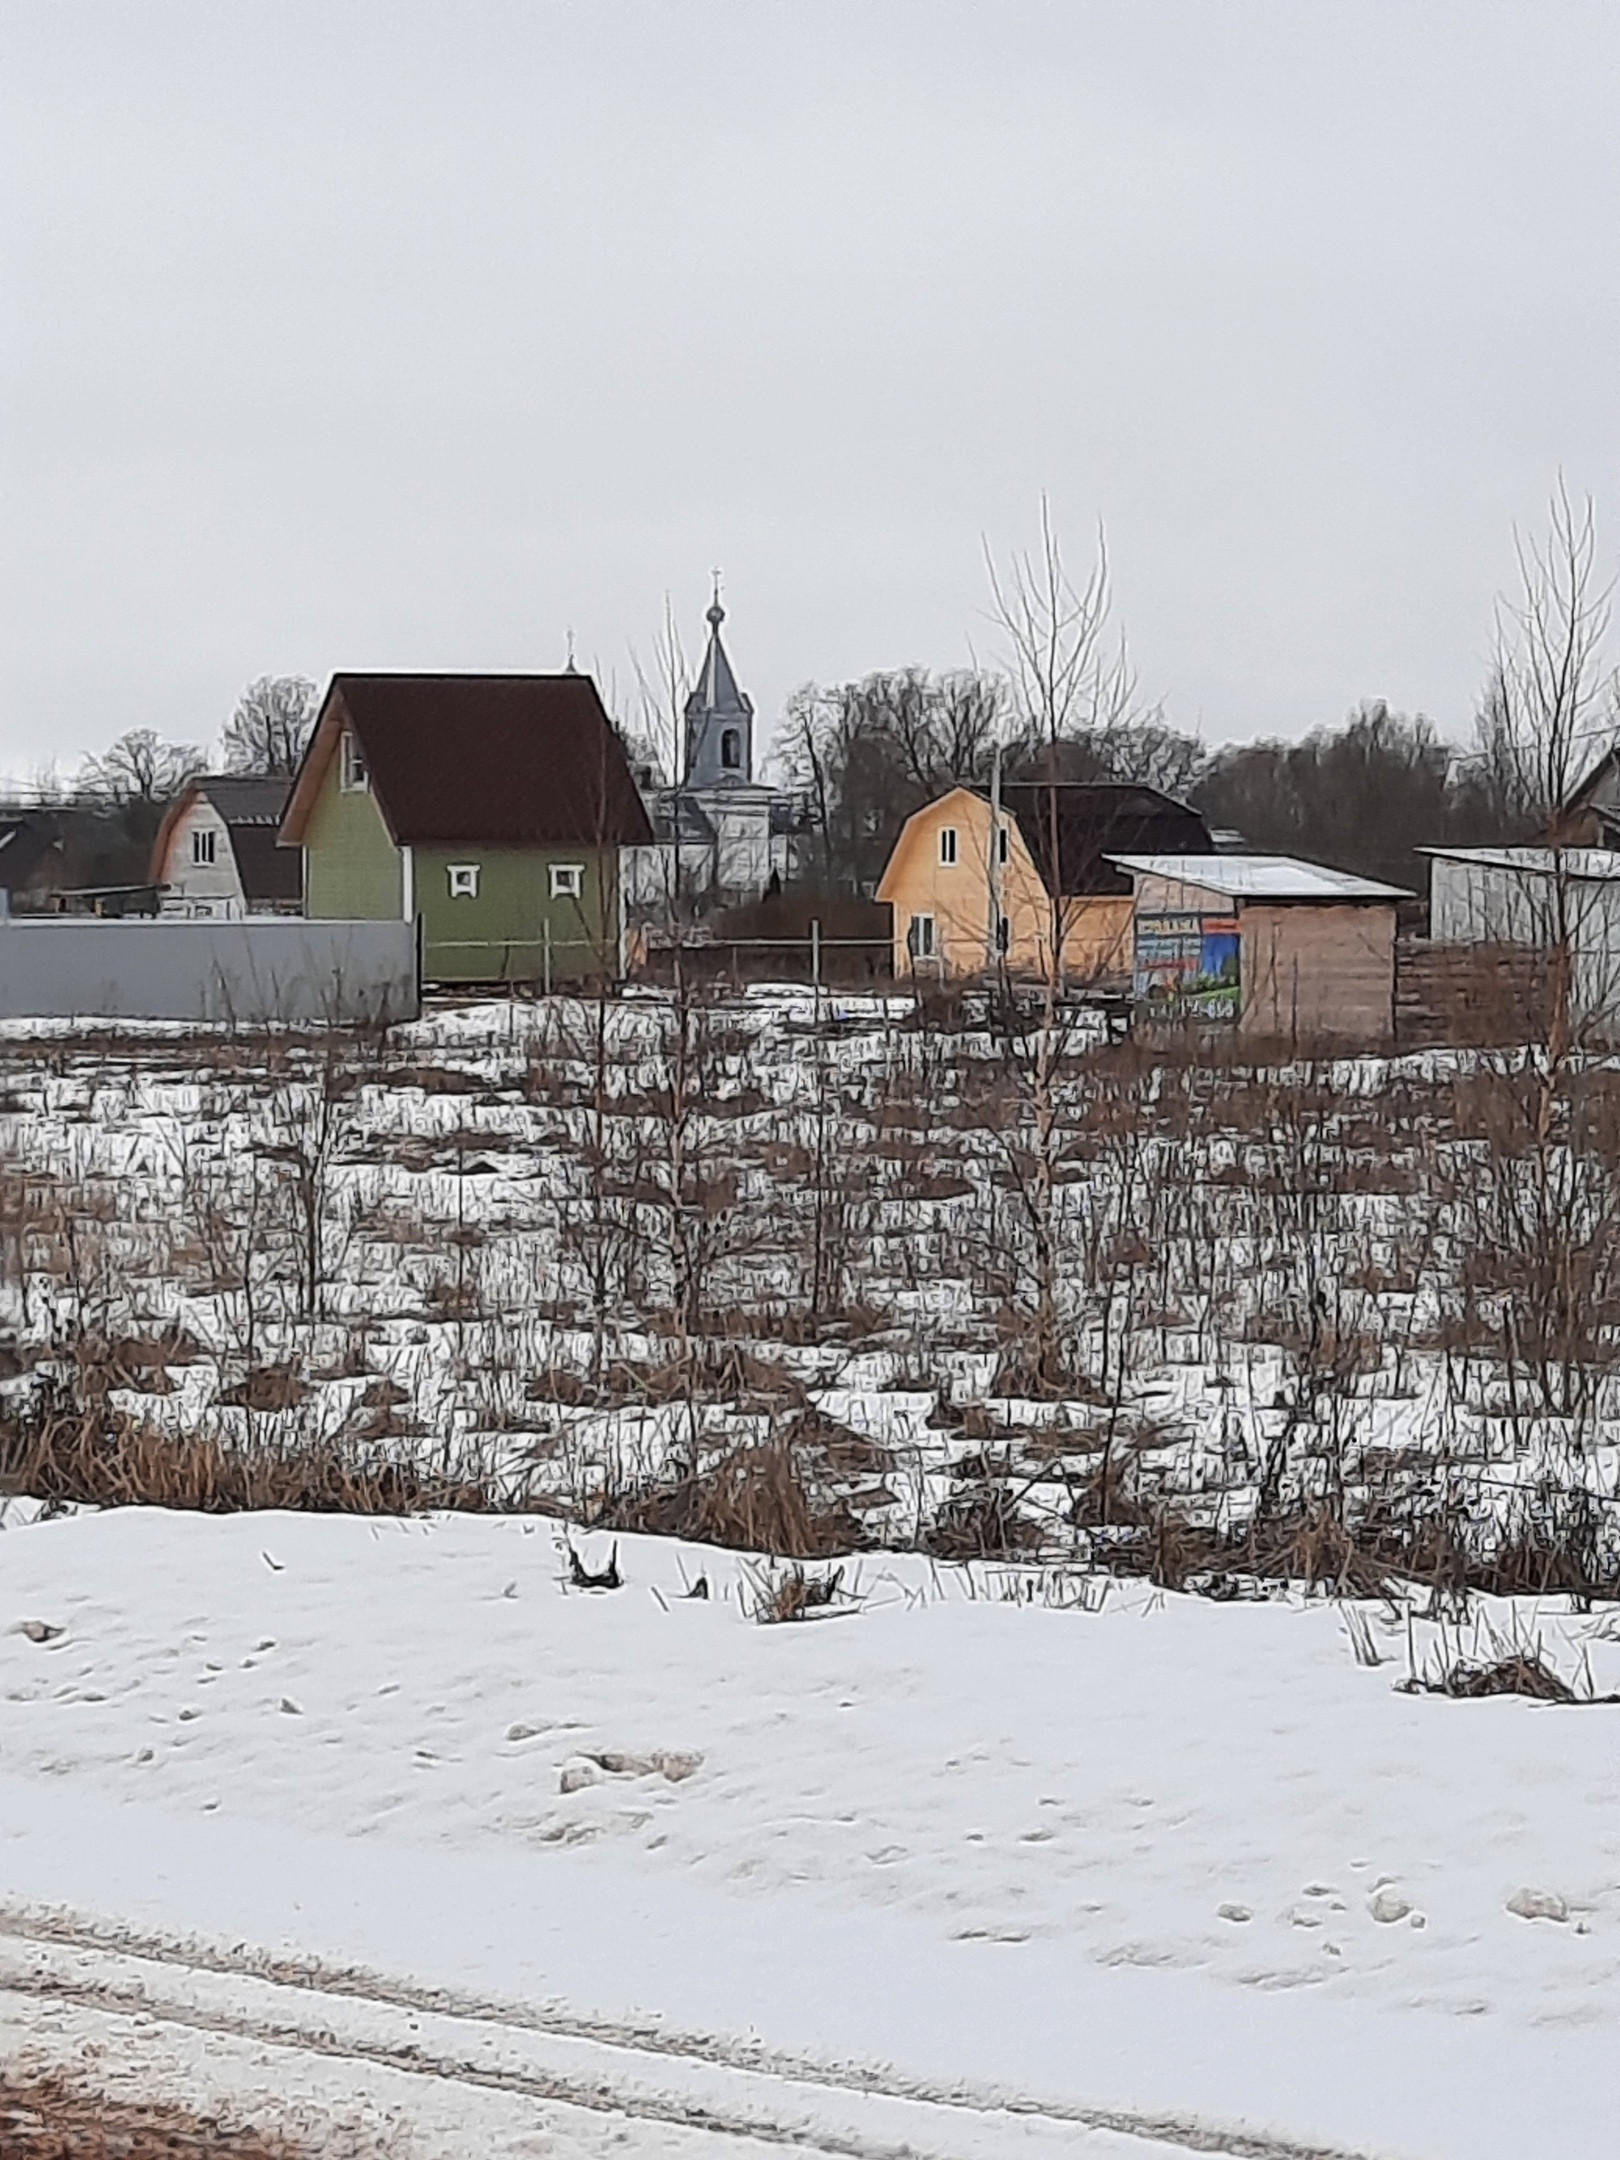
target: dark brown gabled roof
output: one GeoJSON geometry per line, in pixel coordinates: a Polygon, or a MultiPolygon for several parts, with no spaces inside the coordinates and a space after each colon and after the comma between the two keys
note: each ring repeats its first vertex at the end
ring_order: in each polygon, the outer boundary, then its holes
{"type": "Polygon", "coordinates": [[[302,862],[298,852],[279,847],[276,828],[258,821],[230,826],[230,838],[248,907],[274,903],[297,905],[303,898],[302,862]]]}
{"type": "Polygon", "coordinates": [[[1131,877],[1104,858],[1121,854],[1201,855],[1216,852],[1208,825],[1198,812],[1150,787],[1128,783],[1030,780],[1003,783],[1002,804],[1014,818],[1048,892],[1062,896],[1129,895],[1133,889],[1131,877]],[[1059,878],[1054,879],[1051,861],[1055,812],[1059,878]]]}
{"type": "Polygon", "coordinates": [[[239,826],[267,826],[274,829],[279,827],[292,786],[290,775],[201,775],[194,784],[198,792],[205,794],[223,821],[233,829],[239,826]]]}
{"type": "Polygon", "coordinates": [[[21,892],[37,879],[42,886],[54,885],[58,880],[49,873],[60,867],[64,854],[61,813],[51,809],[26,808],[0,815],[0,888],[21,892]]]}
{"type": "Polygon", "coordinates": [[[570,673],[531,676],[346,674],[334,675],[282,825],[282,844],[301,843],[316,794],[344,729],[351,729],[365,758],[370,786],[396,843],[403,846],[610,847],[649,844],[653,835],[621,744],[589,675],[570,673]]]}

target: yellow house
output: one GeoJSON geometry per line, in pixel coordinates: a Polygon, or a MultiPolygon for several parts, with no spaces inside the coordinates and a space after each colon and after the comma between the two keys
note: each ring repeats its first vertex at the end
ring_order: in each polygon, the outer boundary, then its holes
{"type": "Polygon", "coordinates": [[[1131,983],[1133,959],[1133,881],[1105,857],[1133,846],[1151,832],[1162,842],[1175,834],[1179,854],[1211,853],[1209,830],[1197,813],[1151,789],[1118,783],[1022,781],[1006,783],[998,811],[981,792],[958,786],[914,814],[901,830],[876,894],[893,908],[894,968],[900,977],[958,978],[991,972],[1003,963],[1014,974],[1045,976],[1055,942],[1064,978],[1072,984],[1125,989],[1131,983]]]}

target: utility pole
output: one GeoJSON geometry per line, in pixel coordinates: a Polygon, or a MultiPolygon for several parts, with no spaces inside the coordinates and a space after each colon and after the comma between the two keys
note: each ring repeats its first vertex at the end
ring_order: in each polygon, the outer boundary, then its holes
{"type": "Polygon", "coordinates": [[[998,742],[993,749],[991,788],[991,825],[987,881],[989,918],[987,928],[986,961],[987,972],[996,968],[1001,958],[1000,924],[1002,919],[1000,874],[1002,841],[1001,781],[1001,746],[998,742]]]}

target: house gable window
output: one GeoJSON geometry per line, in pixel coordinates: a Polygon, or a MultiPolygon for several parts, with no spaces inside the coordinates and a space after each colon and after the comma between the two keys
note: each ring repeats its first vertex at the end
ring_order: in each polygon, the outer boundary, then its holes
{"type": "Polygon", "coordinates": [[[345,730],[342,737],[340,755],[342,789],[346,792],[365,792],[369,783],[363,749],[352,732],[345,730]]]}
{"type": "Polygon", "coordinates": [[[996,950],[999,956],[1006,956],[1010,949],[1011,935],[1010,919],[1004,914],[1000,914],[997,919],[995,939],[996,950]]]}
{"type": "Polygon", "coordinates": [[[579,899],[583,892],[584,865],[575,863],[553,863],[550,867],[550,895],[553,899],[566,898],[579,899]]]}
{"type": "Polygon", "coordinates": [[[1007,826],[1003,825],[998,828],[997,837],[997,860],[1000,865],[1005,866],[1009,859],[1009,835],[1007,826]]]}
{"type": "Polygon", "coordinates": [[[907,941],[909,952],[914,959],[929,959],[935,957],[935,919],[932,913],[911,915],[907,941]]]}
{"type": "Polygon", "coordinates": [[[958,859],[958,830],[954,827],[942,827],[939,833],[939,859],[941,866],[954,866],[958,859]]]}
{"type": "Polygon", "coordinates": [[[721,734],[721,762],[724,770],[739,770],[741,766],[741,741],[740,732],[734,728],[727,728],[721,734]]]}
{"type": "Polygon", "coordinates": [[[216,863],[216,847],[217,835],[214,829],[194,828],[191,835],[192,851],[192,863],[194,867],[213,867],[216,863]]]}
{"type": "Polygon", "coordinates": [[[473,862],[447,865],[448,889],[450,898],[465,897],[477,898],[479,889],[480,865],[473,862]]]}

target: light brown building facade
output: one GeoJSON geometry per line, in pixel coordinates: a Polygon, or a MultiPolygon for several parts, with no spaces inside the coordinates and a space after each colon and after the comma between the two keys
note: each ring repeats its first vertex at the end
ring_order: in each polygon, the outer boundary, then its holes
{"type": "Polygon", "coordinates": [[[1208,858],[1121,856],[1110,858],[1133,877],[1134,980],[1139,1009],[1169,1019],[1233,1023],[1243,1035],[1299,1042],[1330,1040],[1360,1047],[1384,1046],[1393,1037],[1396,921],[1403,890],[1287,857],[1223,855],[1208,858]]]}
{"type": "Polygon", "coordinates": [[[915,813],[902,830],[876,895],[893,908],[894,963],[897,976],[960,978],[985,973],[1003,963],[1014,973],[1045,974],[1055,935],[1060,941],[1065,975],[1078,979],[1130,977],[1132,902],[1128,896],[1070,896],[1055,907],[1015,818],[970,789],[957,788],[915,813]]]}
{"type": "Polygon", "coordinates": [[[1133,970],[1131,879],[1114,865],[1109,849],[1176,849],[1192,855],[1213,849],[1208,827],[1198,813],[1152,789],[1129,783],[1052,781],[1039,774],[1010,776],[997,802],[968,787],[954,788],[910,817],[899,835],[876,895],[893,909],[894,966],[901,977],[967,977],[1005,968],[1014,975],[1046,977],[1055,956],[1068,986],[1128,990],[1133,970]]]}

